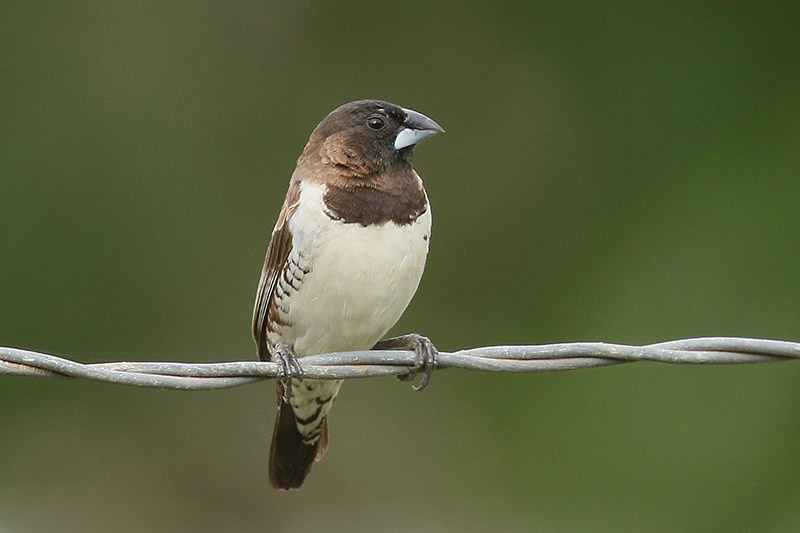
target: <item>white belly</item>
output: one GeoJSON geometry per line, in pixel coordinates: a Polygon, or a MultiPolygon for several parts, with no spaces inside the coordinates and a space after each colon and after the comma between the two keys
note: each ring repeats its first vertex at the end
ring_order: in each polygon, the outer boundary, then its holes
{"type": "Polygon", "coordinates": [[[298,264],[310,265],[310,269],[291,298],[287,316],[287,325],[281,328],[280,336],[293,347],[298,356],[337,351],[370,349],[399,319],[416,291],[423,272],[429,243],[431,219],[430,208],[413,223],[401,226],[391,222],[366,227],[332,220],[323,211],[323,185],[302,185],[298,210],[289,221],[292,238],[292,251],[298,264]]]}

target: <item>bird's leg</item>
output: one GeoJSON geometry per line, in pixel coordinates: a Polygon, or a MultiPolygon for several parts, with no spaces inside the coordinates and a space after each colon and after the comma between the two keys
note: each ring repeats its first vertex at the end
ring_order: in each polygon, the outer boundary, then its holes
{"type": "Polygon", "coordinates": [[[282,399],[284,403],[288,403],[292,395],[292,380],[295,379],[302,381],[303,377],[303,370],[299,363],[298,358],[291,347],[284,342],[278,342],[275,347],[274,354],[274,358],[278,368],[278,377],[283,387],[282,399]]]}
{"type": "Polygon", "coordinates": [[[414,351],[416,355],[416,362],[411,368],[408,374],[397,376],[401,381],[412,381],[420,371],[424,372],[419,384],[412,387],[417,391],[421,391],[428,385],[432,371],[437,368],[438,360],[437,362],[438,351],[428,337],[414,333],[404,335],[379,341],[373,348],[375,350],[381,350],[404,349],[414,351]]]}

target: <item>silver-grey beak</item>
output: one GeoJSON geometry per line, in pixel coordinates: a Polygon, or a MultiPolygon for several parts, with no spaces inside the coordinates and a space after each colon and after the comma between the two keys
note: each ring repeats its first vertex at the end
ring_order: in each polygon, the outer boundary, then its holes
{"type": "Polygon", "coordinates": [[[427,116],[413,110],[407,109],[403,109],[407,116],[403,128],[399,131],[394,144],[396,151],[401,149],[414,145],[423,140],[438,133],[442,133],[446,131],[438,124],[427,116]]]}

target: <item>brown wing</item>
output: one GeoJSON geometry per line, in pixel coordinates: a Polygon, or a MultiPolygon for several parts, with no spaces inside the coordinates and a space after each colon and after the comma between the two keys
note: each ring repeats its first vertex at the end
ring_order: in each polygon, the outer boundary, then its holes
{"type": "Polygon", "coordinates": [[[253,333],[260,359],[266,361],[271,360],[267,336],[269,328],[271,308],[274,308],[273,302],[277,282],[286,265],[292,246],[292,237],[288,227],[288,221],[296,209],[300,191],[298,182],[292,181],[269,244],[256,295],[253,318],[253,333]]]}

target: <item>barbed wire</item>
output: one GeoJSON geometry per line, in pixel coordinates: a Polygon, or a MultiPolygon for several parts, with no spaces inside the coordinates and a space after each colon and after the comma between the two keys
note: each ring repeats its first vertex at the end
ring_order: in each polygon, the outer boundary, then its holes
{"type": "MultiPolygon", "coordinates": [[[[584,342],[518,346],[492,346],[438,353],[438,369],[455,368],[482,371],[517,373],[565,371],[645,361],[673,364],[739,364],[781,361],[800,358],[800,343],[776,340],[730,337],[706,337],[671,341],[639,346],[594,342],[584,342]]],[[[0,375],[8,375],[59,378],[81,378],[104,382],[150,388],[180,390],[208,390],[230,388],[273,378],[277,375],[277,365],[271,362],[251,361],[215,363],[136,362],[116,362],[85,364],[52,355],[14,348],[0,347],[0,375]]],[[[417,358],[411,351],[377,351],[373,350],[324,354],[305,357],[300,360],[305,377],[316,379],[348,379],[407,374],[417,358]]]]}

